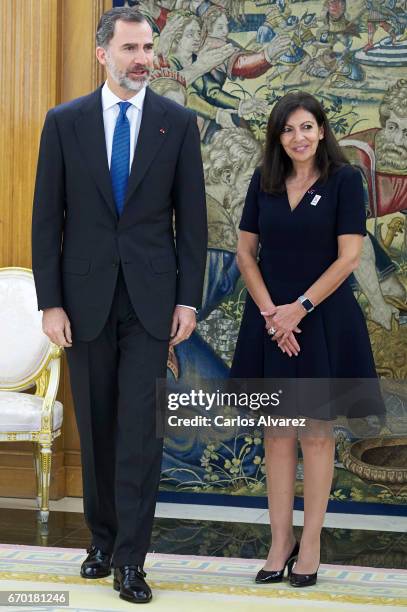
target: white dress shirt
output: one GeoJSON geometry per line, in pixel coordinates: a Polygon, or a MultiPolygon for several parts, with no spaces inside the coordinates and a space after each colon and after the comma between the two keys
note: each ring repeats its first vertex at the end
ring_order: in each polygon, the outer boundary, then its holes
{"type": "MultiPolygon", "coordinates": [[[[111,91],[106,81],[101,89],[104,129],[109,170],[111,163],[113,137],[116,123],[119,112],[119,102],[124,101],[111,91]]],[[[130,146],[129,175],[130,173],[139,134],[146,91],[145,86],[138,93],[126,101],[132,105],[128,108],[126,115],[130,125],[130,146]]],[[[184,307],[194,310],[196,313],[196,308],[191,306],[184,307]]]]}
{"type": "MultiPolygon", "coordinates": [[[[113,137],[116,123],[119,112],[119,103],[124,101],[113,93],[108,86],[106,81],[102,88],[102,99],[103,117],[105,136],[108,164],[110,170],[111,161],[113,137]]],[[[128,108],[126,115],[130,125],[130,149],[129,172],[130,173],[132,163],[140,129],[144,101],[146,92],[145,86],[144,88],[127,101],[132,105],[128,108]]]]}

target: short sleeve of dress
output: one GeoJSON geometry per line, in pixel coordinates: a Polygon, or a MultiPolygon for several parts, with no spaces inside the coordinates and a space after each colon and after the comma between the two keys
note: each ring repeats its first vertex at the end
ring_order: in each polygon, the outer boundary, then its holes
{"type": "Polygon", "coordinates": [[[366,215],[364,197],[364,191],[362,177],[359,170],[351,166],[346,166],[340,170],[341,175],[339,178],[337,216],[337,235],[348,234],[355,234],[366,235],[366,215]]]}
{"type": "Polygon", "coordinates": [[[260,189],[260,170],[257,168],[254,173],[251,180],[246,197],[241,220],[239,225],[239,229],[245,231],[257,234],[259,234],[259,219],[258,196],[260,189]]]}

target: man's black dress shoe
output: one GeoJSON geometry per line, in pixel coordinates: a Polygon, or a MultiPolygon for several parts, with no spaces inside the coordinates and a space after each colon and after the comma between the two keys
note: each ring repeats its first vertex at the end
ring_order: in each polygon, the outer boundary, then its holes
{"type": "Polygon", "coordinates": [[[126,565],[115,569],[114,570],[114,575],[113,586],[116,591],[120,591],[120,598],[133,603],[148,603],[152,598],[152,593],[150,588],[144,579],[146,575],[141,566],[135,565],[126,565]]]}
{"type": "Polygon", "coordinates": [[[290,576],[292,569],[293,565],[297,558],[299,551],[299,545],[297,541],[292,551],[286,561],[283,568],[280,570],[276,570],[268,571],[261,569],[256,576],[255,581],[258,584],[264,584],[282,582],[284,575],[285,568],[288,567],[288,576],[290,576]]]}
{"type": "Polygon", "coordinates": [[[317,575],[319,566],[317,570],[314,574],[300,574],[292,572],[289,577],[290,585],[294,587],[303,587],[312,586],[316,584],[317,580],[317,575]]]}
{"type": "Polygon", "coordinates": [[[97,579],[109,576],[111,573],[111,555],[103,552],[98,548],[92,545],[87,549],[88,555],[82,564],[80,573],[83,578],[97,579]]]}

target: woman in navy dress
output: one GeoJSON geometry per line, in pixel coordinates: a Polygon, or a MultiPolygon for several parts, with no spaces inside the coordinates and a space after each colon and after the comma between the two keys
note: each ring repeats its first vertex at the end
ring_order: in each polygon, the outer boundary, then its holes
{"type": "MultiPolygon", "coordinates": [[[[231,378],[377,379],[365,318],[347,280],[359,261],[366,222],[362,179],[358,170],[349,165],[336,141],[322,107],[311,95],[302,92],[285,95],[274,107],[269,120],[263,165],[255,171],[250,184],[241,220],[237,259],[248,293],[231,372],[231,378]]],[[[288,565],[291,586],[309,586],[316,582],[320,553],[320,536],[332,481],[335,446],[331,419],[337,416],[331,405],[328,414],[312,418],[310,422],[320,424],[320,429],[300,437],[304,466],[304,526],[300,546],[295,541],[292,524],[297,458],[297,431],[293,429],[264,436],[267,482],[272,533],[272,545],[265,565],[256,578],[256,582],[280,582],[288,565]]],[[[380,413],[383,408],[381,399],[372,407],[362,402],[350,416],[365,416],[369,410],[380,413]]],[[[284,416],[283,408],[279,407],[278,414],[284,416]]]]}

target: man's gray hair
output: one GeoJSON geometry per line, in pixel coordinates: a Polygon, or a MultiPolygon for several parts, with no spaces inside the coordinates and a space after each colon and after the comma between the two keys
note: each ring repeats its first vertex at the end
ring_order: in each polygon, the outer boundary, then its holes
{"type": "Polygon", "coordinates": [[[101,17],[97,28],[96,37],[96,42],[97,46],[102,47],[106,49],[114,34],[116,21],[120,20],[121,21],[139,23],[149,22],[148,21],[145,16],[139,11],[130,7],[116,7],[104,13],[101,17]]]}

